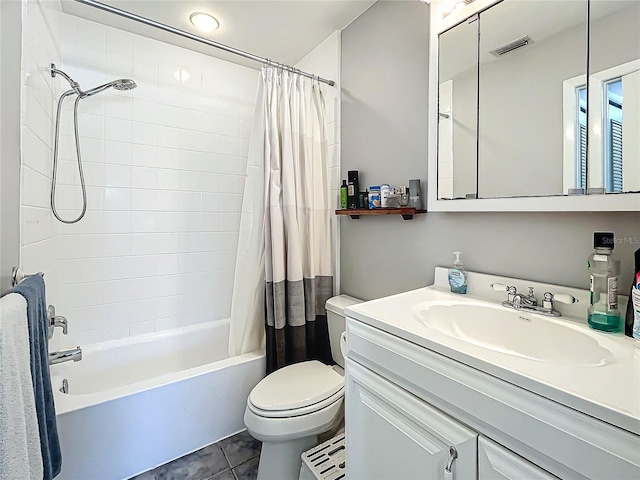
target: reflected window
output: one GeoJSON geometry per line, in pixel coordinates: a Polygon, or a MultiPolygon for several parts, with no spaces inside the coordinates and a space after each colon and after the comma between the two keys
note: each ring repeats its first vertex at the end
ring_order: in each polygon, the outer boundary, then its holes
{"type": "Polygon", "coordinates": [[[576,174],[575,182],[575,186],[586,191],[587,185],[587,100],[587,89],[585,84],[576,88],[577,104],[576,140],[577,140],[576,151],[576,166],[575,170],[576,174]]]}
{"type": "Polygon", "coordinates": [[[605,91],[603,96],[606,98],[606,107],[603,112],[605,116],[603,124],[604,128],[604,152],[603,173],[607,192],[623,192],[623,156],[622,141],[623,129],[622,114],[623,116],[622,78],[617,78],[604,83],[603,87],[605,91]]]}

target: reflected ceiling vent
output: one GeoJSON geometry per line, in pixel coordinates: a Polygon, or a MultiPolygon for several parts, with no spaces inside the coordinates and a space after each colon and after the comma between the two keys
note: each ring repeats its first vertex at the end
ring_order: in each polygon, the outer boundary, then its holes
{"type": "Polygon", "coordinates": [[[532,39],[527,35],[510,42],[495,49],[489,52],[494,56],[499,57],[506,54],[518,49],[526,46],[533,43],[532,39]]]}

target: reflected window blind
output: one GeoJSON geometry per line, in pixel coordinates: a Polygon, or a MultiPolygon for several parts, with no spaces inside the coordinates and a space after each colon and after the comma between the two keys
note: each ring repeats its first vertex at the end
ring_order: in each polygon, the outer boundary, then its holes
{"type": "Polygon", "coordinates": [[[579,184],[577,187],[586,189],[587,183],[587,134],[586,125],[580,124],[579,127],[579,157],[578,174],[579,184]]]}
{"type": "Polygon", "coordinates": [[[612,119],[610,122],[610,179],[611,183],[610,187],[610,191],[615,192],[623,192],[623,176],[622,153],[622,123],[612,119]]]}

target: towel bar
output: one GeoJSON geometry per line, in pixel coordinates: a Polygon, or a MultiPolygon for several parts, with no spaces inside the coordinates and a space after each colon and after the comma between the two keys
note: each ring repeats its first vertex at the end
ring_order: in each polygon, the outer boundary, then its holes
{"type": "MultiPolygon", "coordinates": [[[[68,324],[67,319],[63,316],[56,316],[55,306],[49,305],[47,309],[48,320],[49,324],[48,329],[48,338],[50,341],[53,335],[55,327],[61,327],[65,336],[68,332],[68,324]]],[[[14,287],[16,286],[26,278],[32,275],[39,275],[44,277],[44,273],[40,272],[36,274],[24,274],[19,267],[13,267],[11,280],[14,287]]]]}
{"type": "Polygon", "coordinates": [[[34,275],[39,275],[43,277],[44,277],[44,273],[43,272],[39,272],[36,274],[24,274],[20,268],[18,267],[13,267],[12,272],[11,279],[11,283],[13,287],[17,286],[20,282],[24,280],[26,277],[34,275]]]}

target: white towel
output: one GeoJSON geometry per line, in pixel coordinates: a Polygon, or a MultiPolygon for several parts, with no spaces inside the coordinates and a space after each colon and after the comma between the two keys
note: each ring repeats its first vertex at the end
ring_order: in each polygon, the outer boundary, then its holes
{"type": "Polygon", "coordinates": [[[41,480],[43,476],[43,466],[33,387],[30,368],[30,357],[27,316],[27,305],[24,298],[17,294],[8,294],[0,299],[0,479],[20,479],[41,480]]]}

